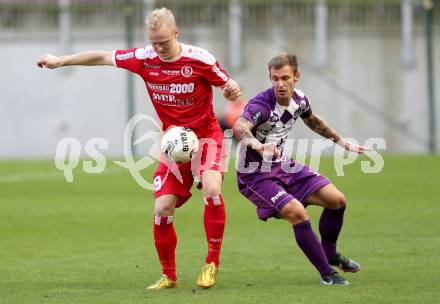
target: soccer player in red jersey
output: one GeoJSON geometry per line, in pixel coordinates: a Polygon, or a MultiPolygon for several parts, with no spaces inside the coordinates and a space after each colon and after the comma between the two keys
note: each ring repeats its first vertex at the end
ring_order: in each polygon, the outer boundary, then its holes
{"type": "Polygon", "coordinates": [[[201,161],[203,165],[192,170],[191,163],[177,165],[183,180],[182,184],[164,163],[160,162],[154,175],[154,193],[155,199],[154,222],[154,238],[163,274],[159,280],[147,288],[149,289],[161,289],[177,287],[175,256],[177,239],[173,223],[174,211],[191,197],[190,189],[193,183],[193,170],[201,179],[204,198],[204,224],[208,246],[206,262],[197,280],[197,285],[202,288],[212,287],[216,280],[225,222],[225,210],[221,190],[223,166],[222,159],[222,147],[223,135],[213,110],[213,95],[212,86],[221,87],[225,98],[232,101],[236,100],[241,94],[238,84],[232,80],[211,54],[204,49],[181,43],[177,40],[179,32],[172,12],[164,7],[151,12],[146,21],[148,39],[152,45],[142,48],[135,48],[110,52],[104,51],[91,51],[60,57],[48,54],[36,61],[38,66],[52,69],[64,66],[77,65],[111,65],[128,70],[141,76],[144,81],[151,100],[165,130],[172,125],[184,126],[193,130],[199,138],[206,138],[215,143],[216,149],[209,149],[206,145],[202,146],[201,161]]]}

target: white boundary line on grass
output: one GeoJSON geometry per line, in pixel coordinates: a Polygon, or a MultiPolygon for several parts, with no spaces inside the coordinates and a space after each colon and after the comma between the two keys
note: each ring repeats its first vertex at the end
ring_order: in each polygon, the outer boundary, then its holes
{"type": "MultiPolygon", "coordinates": [[[[62,171],[45,171],[47,172],[24,173],[15,174],[0,176],[0,184],[11,183],[17,183],[30,181],[43,180],[63,179],[64,181],[64,176],[62,171]]],[[[119,171],[123,171],[122,168],[117,167],[113,167],[107,169],[99,174],[113,174],[119,171]]]]}

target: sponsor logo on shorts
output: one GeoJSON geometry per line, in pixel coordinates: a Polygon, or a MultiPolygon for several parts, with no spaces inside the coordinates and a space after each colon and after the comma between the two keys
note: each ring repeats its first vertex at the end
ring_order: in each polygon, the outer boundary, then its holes
{"type": "Polygon", "coordinates": [[[279,191],[275,196],[271,197],[271,201],[273,202],[277,202],[275,201],[277,200],[283,195],[287,193],[284,191],[279,191]]]}

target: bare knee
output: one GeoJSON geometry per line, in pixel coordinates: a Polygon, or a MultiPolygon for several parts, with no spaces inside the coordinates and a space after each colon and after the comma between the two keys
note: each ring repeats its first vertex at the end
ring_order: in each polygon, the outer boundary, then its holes
{"type": "Polygon", "coordinates": [[[168,216],[172,216],[174,213],[175,208],[177,201],[177,196],[172,195],[165,195],[160,197],[155,200],[155,205],[154,214],[157,216],[162,216],[160,217],[168,216]]]}
{"type": "Polygon", "coordinates": [[[338,191],[334,196],[330,202],[328,208],[331,209],[338,209],[342,208],[346,206],[346,200],[345,196],[342,192],[338,191]]]}
{"type": "Polygon", "coordinates": [[[294,225],[305,221],[309,220],[309,217],[307,212],[304,208],[304,210],[292,212],[288,214],[287,220],[292,224],[294,225]]]}
{"type": "Polygon", "coordinates": [[[221,183],[212,182],[208,182],[208,183],[203,185],[203,190],[205,198],[206,197],[212,197],[220,194],[221,192],[221,183]]]}
{"type": "Polygon", "coordinates": [[[203,189],[203,193],[205,197],[212,197],[220,194],[221,192],[222,176],[220,172],[211,170],[208,170],[203,172],[202,177],[203,189]]]}
{"type": "Polygon", "coordinates": [[[339,200],[339,206],[340,208],[346,206],[346,199],[343,193],[340,193],[339,200]]]}
{"type": "Polygon", "coordinates": [[[160,204],[156,204],[155,207],[154,213],[156,216],[160,216],[162,217],[166,216],[170,216],[174,214],[174,208],[170,206],[160,204]]]}
{"type": "Polygon", "coordinates": [[[280,212],[281,217],[285,219],[290,223],[294,225],[309,220],[309,217],[307,212],[305,208],[301,205],[295,204],[290,204],[290,203],[284,207],[280,212]]]}

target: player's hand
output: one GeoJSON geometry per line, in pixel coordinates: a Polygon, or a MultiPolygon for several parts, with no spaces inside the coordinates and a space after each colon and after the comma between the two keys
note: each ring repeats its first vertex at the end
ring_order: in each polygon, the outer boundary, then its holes
{"type": "Polygon", "coordinates": [[[366,146],[362,146],[346,141],[342,139],[337,143],[345,149],[345,150],[353,152],[360,154],[362,154],[366,151],[372,151],[373,149],[373,148],[366,146]]]}
{"type": "Polygon", "coordinates": [[[45,67],[50,69],[54,69],[62,66],[62,61],[60,57],[52,55],[53,54],[48,54],[38,59],[37,64],[37,66],[41,68],[45,67]]]}
{"type": "Polygon", "coordinates": [[[238,83],[232,79],[229,79],[227,83],[222,87],[223,92],[223,96],[227,99],[231,101],[234,101],[238,99],[241,95],[241,92],[238,83]]]}
{"type": "Polygon", "coordinates": [[[277,144],[271,143],[264,143],[266,144],[261,144],[260,147],[259,147],[255,149],[263,158],[264,159],[270,159],[273,157],[275,157],[277,159],[281,157],[281,152],[276,145],[277,144]]]}

